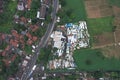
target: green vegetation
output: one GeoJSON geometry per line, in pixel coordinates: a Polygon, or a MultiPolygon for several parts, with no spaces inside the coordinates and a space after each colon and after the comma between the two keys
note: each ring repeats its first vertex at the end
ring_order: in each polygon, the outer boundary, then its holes
{"type": "Polygon", "coordinates": [[[120,7],[120,0],[108,0],[110,4],[116,6],[120,7]]]}
{"type": "Polygon", "coordinates": [[[7,67],[5,65],[3,61],[1,61],[5,58],[1,56],[0,57],[0,70],[1,68],[0,75],[0,80],[7,80],[8,76],[12,75],[16,73],[18,69],[18,65],[20,61],[20,56],[17,56],[16,60],[13,62],[7,67]]]}
{"type": "Polygon", "coordinates": [[[50,46],[47,48],[42,48],[40,52],[40,55],[38,56],[37,63],[44,63],[46,65],[48,61],[50,53],[51,53],[51,47],[50,46]]]}
{"type": "Polygon", "coordinates": [[[28,54],[32,54],[32,47],[28,45],[26,45],[25,48],[25,52],[28,54]]]}
{"type": "Polygon", "coordinates": [[[104,17],[102,18],[88,19],[87,18],[87,23],[90,35],[94,36],[95,35],[101,34],[105,32],[112,32],[114,27],[113,26],[112,21],[113,23],[113,17],[104,17]]]}
{"type": "Polygon", "coordinates": [[[75,16],[75,20],[74,21],[76,22],[80,20],[84,20],[86,17],[86,13],[84,4],[84,0],[66,0],[66,4],[65,9],[71,9],[73,13],[72,16],[75,16]],[[73,5],[73,3],[74,3],[74,4],[73,5]]]}
{"type": "Polygon", "coordinates": [[[4,12],[0,14],[0,32],[10,33],[9,32],[9,30],[13,27],[12,22],[13,24],[12,20],[13,22],[13,17],[16,11],[17,3],[17,1],[6,0],[4,6],[4,12]]]}
{"type": "Polygon", "coordinates": [[[108,70],[112,70],[110,71],[115,70],[120,70],[119,66],[120,68],[120,62],[119,64],[120,60],[114,58],[110,58],[110,59],[103,56],[101,52],[100,51],[100,50],[85,49],[81,50],[77,50],[75,51],[73,56],[75,60],[75,62],[77,65],[79,70],[93,71],[102,70],[106,70],[104,71],[108,70]]]}
{"type": "Polygon", "coordinates": [[[61,23],[59,24],[63,24],[69,22],[78,22],[80,20],[85,20],[86,18],[86,13],[84,4],[84,0],[60,0],[61,6],[62,4],[62,9],[59,11],[57,15],[61,17],[61,23]]]}
{"type": "Polygon", "coordinates": [[[38,9],[40,6],[40,0],[32,0],[31,8],[30,11],[26,11],[24,15],[24,16],[28,18],[35,19],[37,14],[38,9]]]}

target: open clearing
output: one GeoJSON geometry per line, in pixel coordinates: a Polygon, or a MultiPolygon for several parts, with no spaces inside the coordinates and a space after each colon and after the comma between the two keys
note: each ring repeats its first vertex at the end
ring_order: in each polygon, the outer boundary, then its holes
{"type": "Polygon", "coordinates": [[[107,0],[85,0],[85,6],[87,13],[87,17],[90,18],[98,18],[102,17],[111,16],[112,14],[112,9],[111,8],[113,7],[109,6],[109,4],[107,0]]]}
{"type": "Polygon", "coordinates": [[[113,28],[113,23],[112,25],[113,19],[113,17],[105,17],[101,18],[97,18],[91,19],[87,19],[87,23],[90,35],[94,36],[97,35],[101,34],[105,32],[112,32],[113,28]]]}
{"type": "Polygon", "coordinates": [[[102,48],[101,51],[102,51],[104,56],[109,58],[113,57],[117,59],[119,59],[120,57],[120,46],[118,45],[114,46],[111,46],[102,48]]]}
{"type": "Polygon", "coordinates": [[[107,32],[102,34],[101,34],[93,37],[93,45],[92,46],[94,47],[99,46],[106,45],[114,43],[114,36],[112,32],[107,32]]]}
{"type": "Polygon", "coordinates": [[[86,13],[84,4],[84,0],[66,0],[66,4],[65,9],[71,9],[73,13],[74,14],[72,14],[74,18],[75,16],[75,21],[73,22],[77,22],[81,20],[85,20],[86,18],[86,13]]]}
{"type": "Polygon", "coordinates": [[[108,0],[111,5],[119,6],[120,8],[120,0],[108,0]]]}
{"type": "Polygon", "coordinates": [[[108,58],[104,57],[100,51],[100,50],[85,49],[81,50],[78,50],[74,52],[74,56],[75,62],[77,65],[79,70],[86,70],[91,71],[102,70],[106,70],[104,71],[109,70],[111,70],[109,71],[114,70],[120,70],[120,60],[118,59],[112,58],[108,58]]]}

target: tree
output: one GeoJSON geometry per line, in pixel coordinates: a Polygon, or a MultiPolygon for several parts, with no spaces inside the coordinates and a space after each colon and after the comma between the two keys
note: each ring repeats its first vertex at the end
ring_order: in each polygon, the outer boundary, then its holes
{"type": "Polygon", "coordinates": [[[86,65],[91,65],[92,64],[91,60],[88,59],[85,61],[86,65]]]}

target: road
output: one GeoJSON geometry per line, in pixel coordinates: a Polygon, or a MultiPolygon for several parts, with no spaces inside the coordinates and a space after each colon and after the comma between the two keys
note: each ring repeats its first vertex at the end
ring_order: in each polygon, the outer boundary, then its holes
{"type": "Polygon", "coordinates": [[[58,0],[53,0],[53,6],[52,19],[51,23],[48,24],[48,27],[46,32],[42,39],[40,41],[37,48],[36,47],[35,53],[31,59],[28,63],[28,64],[25,70],[22,75],[21,79],[19,80],[27,80],[29,78],[30,72],[31,72],[33,67],[35,64],[39,54],[40,54],[40,49],[44,47],[46,46],[44,45],[46,45],[51,33],[52,33],[54,27],[56,22],[56,15],[58,7],[58,2],[59,4],[58,0]]]}

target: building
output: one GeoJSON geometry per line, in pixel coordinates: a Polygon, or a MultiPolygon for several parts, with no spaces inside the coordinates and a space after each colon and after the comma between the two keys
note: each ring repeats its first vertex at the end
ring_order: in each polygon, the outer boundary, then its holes
{"type": "Polygon", "coordinates": [[[26,9],[30,10],[31,5],[32,1],[33,0],[26,0],[26,6],[25,4],[26,9]]]}
{"type": "Polygon", "coordinates": [[[3,11],[3,0],[0,0],[0,13],[4,12],[3,11]]]}
{"type": "Polygon", "coordinates": [[[25,10],[24,4],[23,1],[19,1],[17,7],[17,9],[21,11],[25,10]]]}
{"type": "Polygon", "coordinates": [[[39,18],[40,19],[44,20],[45,19],[46,11],[46,6],[44,5],[42,5],[40,9],[40,13],[39,18]]]}

